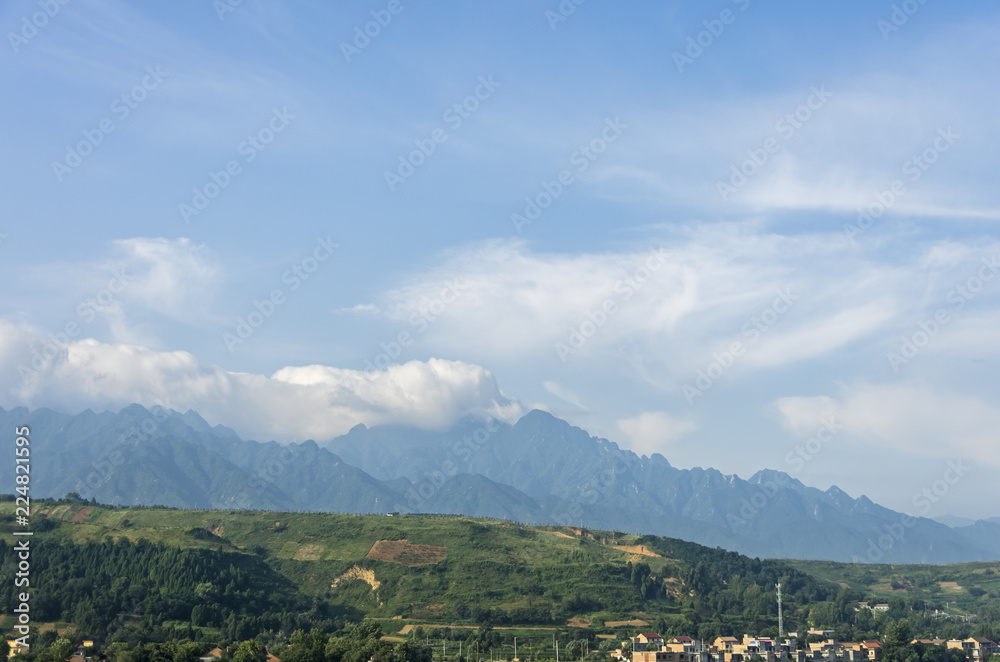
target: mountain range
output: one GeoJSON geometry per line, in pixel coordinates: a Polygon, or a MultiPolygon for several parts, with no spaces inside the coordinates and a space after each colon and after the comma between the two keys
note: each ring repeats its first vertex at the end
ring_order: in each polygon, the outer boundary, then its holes
{"type": "MultiPolygon", "coordinates": [[[[674,537],[759,557],[890,563],[950,563],[1000,559],[1000,521],[994,518],[954,526],[889,510],[862,496],[854,498],[834,486],[825,491],[807,486],[783,472],[763,470],[746,479],[711,469],[673,467],[662,455],[640,456],[542,411],[531,411],[514,424],[468,419],[441,433],[400,426],[356,427],[334,440],[288,444],[244,440],[227,426],[212,426],[194,411],[183,413],[132,405],[115,413],[86,411],[72,416],[47,409],[0,409],[0,420],[9,430],[22,425],[31,426],[31,495],[59,497],[71,492],[106,504],[356,513],[420,512],[489,517],[533,524],[554,523],[674,537]]],[[[14,476],[12,452],[0,461],[6,476],[14,476]]]]}

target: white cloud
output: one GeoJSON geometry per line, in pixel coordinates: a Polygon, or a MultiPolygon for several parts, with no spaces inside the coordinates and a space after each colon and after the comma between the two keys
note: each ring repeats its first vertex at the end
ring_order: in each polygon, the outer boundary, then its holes
{"type": "Polygon", "coordinates": [[[626,347],[635,375],[670,388],[688,379],[711,359],[714,352],[739,339],[749,347],[740,369],[759,370],[786,364],[800,364],[833,354],[849,344],[875,335],[898,319],[906,301],[923,291],[914,281],[923,264],[898,265],[879,260],[877,242],[871,250],[853,249],[839,233],[787,236],[765,232],[754,223],[705,226],[663,232],[646,245],[604,252],[567,255],[536,252],[520,241],[494,241],[451,252],[435,267],[384,293],[377,302],[383,316],[395,322],[421,322],[424,331],[413,335],[430,353],[452,353],[489,366],[512,362],[563,370],[568,363],[603,359],[621,362],[626,347]],[[748,326],[775,302],[779,292],[791,292],[795,300],[758,339],[748,339],[748,326]]]}
{"type": "Polygon", "coordinates": [[[11,302],[22,319],[34,326],[62,330],[70,323],[77,324],[82,330],[78,337],[99,337],[106,326],[113,341],[133,344],[158,345],[159,329],[157,323],[165,320],[202,328],[214,325],[219,321],[213,309],[226,274],[224,267],[209,249],[186,238],[173,239],[136,237],[111,242],[109,250],[100,257],[83,261],[42,263],[24,270],[11,302]]]}
{"type": "Polygon", "coordinates": [[[105,264],[107,269],[117,268],[126,274],[128,285],[121,296],[132,305],[140,306],[174,320],[197,324],[212,320],[211,305],[218,291],[223,270],[206,246],[195,244],[186,238],[171,239],[138,237],[113,242],[117,256],[105,264]]]}
{"type": "Polygon", "coordinates": [[[578,394],[554,381],[545,381],[543,384],[544,388],[550,393],[581,410],[587,409],[582,403],[580,396],[578,394]]]}
{"type": "Polygon", "coordinates": [[[733,98],[689,108],[632,116],[633,131],[644,138],[618,147],[615,163],[602,168],[609,197],[707,210],[712,214],[813,210],[856,215],[856,210],[874,202],[874,195],[899,179],[907,190],[893,202],[890,215],[1000,221],[1000,202],[991,178],[992,160],[1000,134],[985,108],[995,107],[1000,98],[984,70],[971,70],[963,64],[995,53],[996,25],[985,24],[935,32],[928,42],[907,47],[900,60],[877,58],[870,67],[843,75],[828,70],[813,86],[824,87],[833,95],[789,135],[787,123],[782,131],[777,124],[805,102],[813,85],[733,98]],[[753,173],[724,199],[716,183],[733,184],[731,167],[741,165],[770,138],[776,141],[777,150],[758,167],[751,162],[746,170],[753,173]],[[911,160],[935,144],[939,131],[950,128],[960,136],[925,167],[914,168],[911,160]]]}
{"type": "Polygon", "coordinates": [[[792,363],[827,354],[851,342],[884,328],[897,314],[892,301],[878,300],[864,305],[840,311],[800,324],[792,330],[785,332],[778,332],[764,336],[760,347],[748,356],[748,363],[760,366],[771,366],[792,363]]]}
{"type": "Polygon", "coordinates": [[[901,384],[863,385],[845,390],[839,398],[820,396],[782,398],[775,403],[787,427],[799,433],[815,428],[822,418],[833,416],[844,428],[844,432],[866,443],[908,455],[962,458],[1000,467],[1000,456],[996,454],[997,432],[1000,428],[1000,409],[976,397],[934,388],[921,384],[901,384]]]}
{"type": "Polygon", "coordinates": [[[161,405],[182,411],[193,408],[211,422],[229,425],[245,436],[261,439],[327,439],[343,433],[355,425],[404,424],[430,429],[446,428],[462,417],[491,415],[514,421],[522,414],[521,404],[503,394],[491,373],[477,365],[439,359],[395,365],[383,371],[364,372],[317,365],[283,368],[270,376],[226,371],[214,366],[202,366],[194,356],[184,351],[164,352],[133,345],[101,343],[92,339],[74,341],[60,347],[4,321],[0,321],[0,366],[7,377],[0,394],[4,406],[48,406],[65,411],[114,409],[135,402],[148,406],[161,405]],[[34,345],[40,357],[33,367],[27,347],[34,345]],[[56,351],[47,353],[46,343],[56,351]]]}
{"type": "Polygon", "coordinates": [[[625,437],[627,446],[638,454],[649,455],[656,453],[668,453],[671,445],[690,432],[696,429],[696,425],[690,421],[677,418],[665,412],[655,411],[642,413],[637,417],[618,420],[617,427],[625,437]]]}
{"type": "Polygon", "coordinates": [[[838,402],[827,396],[818,396],[816,397],[787,397],[778,399],[774,404],[780,414],[780,423],[798,437],[808,437],[823,420],[835,419],[840,412],[838,402]]]}

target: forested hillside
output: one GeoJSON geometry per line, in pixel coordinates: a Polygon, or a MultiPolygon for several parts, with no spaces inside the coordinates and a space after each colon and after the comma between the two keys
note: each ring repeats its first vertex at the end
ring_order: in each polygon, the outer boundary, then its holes
{"type": "MultiPolygon", "coordinates": [[[[297,635],[300,646],[320,646],[301,638],[315,629],[329,646],[328,636],[360,636],[352,625],[369,618],[391,634],[417,632],[426,639],[485,640],[502,645],[510,637],[542,632],[553,641],[616,639],[638,628],[708,639],[721,635],[777,634],[776,582],[783,585],[786,629],[831,628],[840,639],[881,638],[891,624],[906,618],[907,633],[926,637],[996,636],[1000,596],[991,588],[963,592],[965,619],[933,617],[933,601],[907,597],[885,598],[880,584],[856,588],[825,576],[832,569],[752,558],[675,539],[553,526],[535,527],[502,521],[456,517],[402,516],[360,516],[249,511],[190,511],[155,508],[115,508],[68,500],[36,503],[33,518],[32,614],[36,621],[67,625],[107,646],[191,641],[213,643],[259,638],[260,643],[285,646],[297,635]],[[892,612],[879,616],[855,611],[857,600],[892,600],[892,612]]],[[[11,542],[0,543],[0,564],[4,577],[0,608],[8,616],[16,604],[12,578],[15,562],[11,542]]],[[[0,503],[0,531],[9,534],[13,527],[13,504],[0,503]]],[[[941,566],[938,573],[965,572],[961,567],[941,566]]],[[[984,579],[1000,570],[980,564],[984,579]]]]}

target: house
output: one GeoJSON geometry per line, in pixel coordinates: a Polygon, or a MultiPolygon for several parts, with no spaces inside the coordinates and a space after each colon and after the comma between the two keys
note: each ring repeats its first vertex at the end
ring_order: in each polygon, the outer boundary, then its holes
{"type": "Polygon", "coordinates": [[[995,643],[990,640],[979,637],[973,637],[963,640],[950,640],[946,642],[947,648],[961,649],[972,662],[984,662],[993,654],[1000,653],[1000,647],[995,643]]]}
{"type": "Polygon", "coordinates": [[[643,650],[645,651],[633,652],[633,662],[689,662],[689,658],[686,654],[668,650],[643,650]]]}
{"type": "Polygon", "coordinates": [[[653,633],[642,633],[633,639],[633,652],[641,652],[651,649],[655,650],[660,648],[663,644],[662,638],[659,634],[653,633]]]}
{"type": "Polygon", "coordinates": [[[712,644],[722,652],[732,652],[734,646],[740,644],[739,640],[734,637],[718,637],[712,644]]]}
{"type": "Polygon", "coordinates": [[[867,640],[859,643],[848,643],[842,644],[843,648],[851,661],[866,662],[876,662],[881,659],[881,646],[879,642],[874,640],[867,640]]]}
{"type": "Polygon", "coordinates": [[[220,647],[216,647],[207,653],[203,656],[199,658],[199,662],[217,662],[221,658],[223,653],[220,647]]]}
{"type": "Polygon", "coordinates": [[[885,612],[889,611],[889,605],[885,603],[880,603],[873,606],[873,610],[877,612],[885,612]]]}
{"type": "Polygon", "coordinates": [[[756,638],[744,633],[742,645],[746,647],[746,652],[752,655],[757,654],[759,655],[768,652],[774,652],[774,644],[771,639],[763,638],[756,638]]]}

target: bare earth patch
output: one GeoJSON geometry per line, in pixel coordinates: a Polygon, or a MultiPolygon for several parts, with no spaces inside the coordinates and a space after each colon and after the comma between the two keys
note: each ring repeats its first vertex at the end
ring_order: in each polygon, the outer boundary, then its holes
{"type": "Polygon", "coordinates": [[[334,579],[331,584],[331,588],[336,588],[341,584],[349,581],[356,580],[362,581],[368,584],[376,592],[381,583],[375,579],[374,571],[357,566],[353,566],[340,576],[334,579]]]}
{"type": "Polygon", "coordinates": [[[647,556],[660,558],[660,555],[640,545],[635,546],[617,546],[616,548],[624,552],[640,556],[647,556]]]}
{"type": "Polygon", "coordinates": [[[569,627],[584,628],[589,628],[591,625],[591,619],[583,617],[574,617],[567,620],[567,624],[569,627]]]}
{"type": "Polygon", "coordinates": [[[962,588],[957,582],[953,581],[941,581],[937,583],[942,589],[949,590],[958,591],[962,588]]]}
{"type": "Polygon", "coordinates": [[[635,619],[627,621],[606,621],[604,626],[614,628],[627,626],[636,627],[645,627],[649,625],[649,623],[640,619],[635,619]]]}
{"type": "Polygon", "coordinates": [[[312,561],[320,560],[324,549],[322,545],[318,544],[309,544],[300,546],[293,556],[293,560],[312,561]]]}
{"type": "Polygon", "coordinates": [[[413,566],[438,563],[445,558],[447,547],[417,544],[410,544],[407,539],[393,541],[385,540],[376,541],[365,557],[369,559],[397,563],[409,566],[413,566]]]}
{"type": "Polygon", "coordinates": [[[555,531],[544,531],[547,533],[558,536],[570,539],[576,539],[572,536],[561,532],[555,531]]]}
{"type": "Polygon", "coordinates": [[[89,516],[93,509],[89,507],[87,507],[77,512],[71,517],[71,521],[75,523],[83,522],[89,516]]]}
{"type": "Polygon", "coordinates": [[[342,584],[353,580],[362,581],[366,583],[370,586],[379,605],[382,607],[383,603],[379,598],[377,590],[381,583],[376,579],[373,570],[365,569],[355,565],[339,576],[334,579],[331,584],[331,588],[336,588],[342,584]]]}

